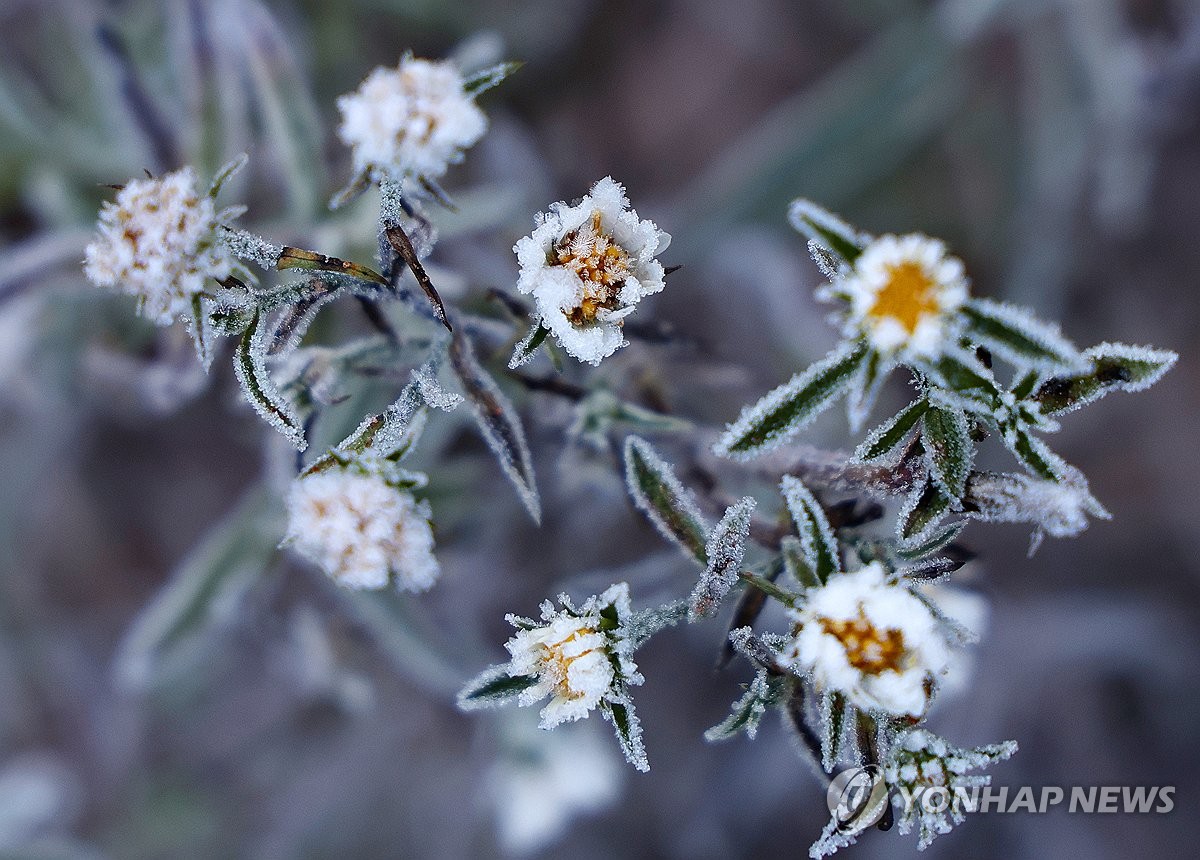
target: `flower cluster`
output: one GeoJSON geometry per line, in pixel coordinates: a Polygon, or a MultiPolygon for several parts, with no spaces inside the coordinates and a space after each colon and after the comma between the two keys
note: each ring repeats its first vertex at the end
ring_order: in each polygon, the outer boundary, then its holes
{"type": "Polygon", "coordinates": [[[429,521],[430,511],[427,503],[416,501],[411,494],[391,485],[382,476],[365,469],[338,467],[302,476],[293,482],[288,496],[288,529],[285,543],[318,565],[339,584],[352,589],[377,589],[385,587],[393,576],[400,591],[426,591],[439,576],[439,565],[433,553],[434,541],[429,521]]]}
{"type": "Polygon", "coordinates": [[[801,608],[790,611],[796,625],[793,640],[780,656],[796,671],[811,674],[818,689],[835,689],[860,708],[919,718],[927,709],[938,677],[948,668],[950,652],[945,632],[926,604],[916,597],[907,586],[889,579],[882,564],[875,561],[858,570],[833,577],[825,584],[807,591],[801,608]]]}
{"type": "Polygon", "coordinates": [[[664,267],[655,257],[667,247],[671,238],[651,221],[641,220],[631,207],[622,185],[605,176],[575,205],[558,202],[536,217],[534,232],[513,246],[520,266],[518,292],[534,296],[539,324],[551,333],[565,350],[579,360],[595,365],[625,344],[622,328],[623,321],[643,298],[664,289],[664,267]]]}
{"type": "Polygon", "coordinates": [[[342,119],[337,132],[343,143],[350,147],[354,170],[377,180],[386,175],[398,181],[408,177],[434,179],[443,175],[450,164],[461,161],[464,151],[476,143],[487,129],[487,118],[466,89],[462,74],[454,63],[405,57],[396,68],[377,67],[353,93],[341,96],[337,103],[342,119]]]}
{"type": "Polygon", "coordinates": [[[95,239],[86,248],[85,274],[97,286],[120,289],[138,298],[140,313],[160,325],[170,325],[178,316],[195,314],[193,301],[205,288],[210,279],[222,280],[230,275],[234,261],[217,236],[220,219],[212,197],[197,190],[195,173],[190,166],[158,178],[133,179],[118,192],[115,203],[105,203],[101,210],[95,239]]]}

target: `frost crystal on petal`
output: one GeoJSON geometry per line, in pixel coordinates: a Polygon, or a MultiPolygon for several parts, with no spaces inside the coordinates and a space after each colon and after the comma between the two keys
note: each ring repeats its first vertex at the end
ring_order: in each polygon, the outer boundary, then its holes
{"type": "Polygon", "coordinates": [[[665,273],[656,255],[666,249],[671,237],[631,209],[623,187],[609,176],[602,179],[574,207],[560,201],[536,217],[534,232],[514,245],[520,268],[517,290],[533,296],[541,322],[569,354],[594,366],[626,343],[622,331],[623,321],[643,298],[663,290],[665,273]]]}
{"type": "Polygon", "coordinates": [[[97,226],[97,234],[86,250],[85,274],[95,285],[119,289],[138,298],[140,313],[160,326],[192,311],[192,298],[202,292],[209,279],[223,279],[229,276],[234,262],[227,249],[217,238],[217,215],[212,198],[197,190],[195,171],[189,166],[160,178],[133,179],[118,192],[115,203],[103,203],[97,226]]]}
{"type": "Polygon", "coordinates": [[[802,608],[790,612],[796,624],[794,639],[779,657],[800,674],[811,673],[818,688],[835,690],[844,694],[849,702],[861,708],[920,718],[929,706],[931,684],[946,670],[949,660],[949,645],[939,620],[923,601],[902,584],[889,582],[882,564],[874,562],[857,571],[833,576],[825,585],[808,591],[802,608]]]}
{"type": "Polygon", "coordinates": [[[456,66],[447,60],[439,62],[405,57],[395,69],[376,67],[355,92],[339,97],[337,104],[341,117],[337,135],[350,148],[355,172],[367,173],[377,178],[386,173],[398,181],[410,177],[441,177],[449,165],[462,160],[464,150],[476,143],[487,129],[487,118],[464,88],[464,79],[456,66]]]}
{"type": "Polygon", "coordinates": [[[393,578],[400,591],[427,591],[439,575],[439,565],[433,553],[434,542],[428,505],[389,485],[382,476],[357,468],[351,467],[326,470],[294,479],[287,500],[289,520],[285,543],[320,567],[339,584],[352,589],[380,589],[393,578]]]}

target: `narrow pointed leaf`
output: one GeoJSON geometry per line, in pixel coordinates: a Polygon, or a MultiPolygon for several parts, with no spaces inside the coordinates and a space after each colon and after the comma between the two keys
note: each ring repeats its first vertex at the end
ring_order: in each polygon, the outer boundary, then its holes
{"type": "Polygon", "coordinates": [[[847,264],[853,265],[862,252],[869,238],[855,229],[844,221],[816,204],[805,199],[797,199],[789,205],[788,215],[792,226],[812,241],[831,252],[847,264]]]}
{"type": "Polygon", "coordinates": [[[231,179],[245,167],[249,160],[248,154],[243,152],[221,167],[215,175],[209,188],[208,195],[213,198],[217,197],[225,183],[231,179]]]}
{"type": "Polygon", "coordinates": [[[730,714],[719,724],[707,730],[704,734],[706,740],[713,742],[729,739],[743,732],[751,739],[755,738],[762,719],[769,709],[783,699],[788,680],[781,676],[770,676],[765,669],[759,669],[744,695],[733,704],[730,714]]]}
{"type": "Polygon", "coordinates": [[[679,546],[684,553],[702,565],[708,566],[707,543],[708,530],[691,493],[681,484],[671,468],[644,439],[632,435],[626,438],[624,450],[625,473],[628,491],[636,507],[646,516],[662,535],[679,546]]]}
{"type": "Polygon", "coordinates": [[[1065,338],[1057,326],[1038,320],[1030,310],[981,298],[972,298],[963,306],[962,313],[967,323],[966,334],[971,340],[1018,367],[1032,367],[1049,371],[1076,370],[1087,364],[1078,349],[1065,338]]]}
{"type": "Polygon", "coordinates": [[[794,536],[788,535],[781,540],[781,552],[786,572],[804,588],[812,588],[822,585],[815,571],[808,561],[800,540],[794,536]]]}
{"type": "MultiPolygon", "coordinates": [[[[765,605],[767,596],[761,589],[752,587],[744,589],[736,605],[723,646],[721,655],[718,660],[717,667],[722,668],[728,664],[736,654],[733,641],[728,634],[738,629],[749,628],[754,624],[765,605]]],[[[773,583],[784,570],[784,560],[777,556],[767,564],[763,577],[765,581],[773,583]]]]}
{"type": "Polygon", "coordinates": [[[537,675],[510,675],[506,664],[491,667],[469,682],[458,694],[457,702],[460,709],[467,710],[499,706],[516,700],[522,692],[536,685],[539,679],[537,675]]]}
{"type": "Polygon", "coordinates": [[[825,692],[820,703],[821,751],[821,763],[825,773],[832,773],[842,750],[842,742],[848,718],[853,718],[854,714],[853,709],[849,708],[843,696],[835,692],[825,692]]]}
{"type": "Polygon", "coordinates": [[[267,348],[267,328],[263,313],[259,311],[255,314],[250,326],[241,338],[235,357],[235,374],[248,401],[265,421],[281,433],[299,450],[303,451],[307,446],[302,422],[293,404],[280,393],[271,379],[265,364],[267,348]]]}
{"type": "Polygon", "coordinates": [[[841,560],[836,539],[823,510],[811,492],[801,481],[793,476],[784,475],[780,488],[798,531],[805,560],[820,583],[825,583],[834,574],[842,570],[841,560]]]}
{"type": "Polygon", "coordinates": [[[464,81],[464,90],[468,93],[476,96],[496,86],[521,68],[525,63],[518,61],[506,61],[474,73],[464,81]]]}
{"type": "Polygon", "coordinates": [[[187,326],[199,361],[205,373],[209,372],[213,360],[217,333],[213,327],[211,319],[211,301],[197,294],[192,296],[191,305],[191,313],[187,320],[187,326]]]}
{"type": "Polygon", "coordinates": [[[928,401],[923,398],[911,403],[886,422],[871,432],[855,452],[854,459],[861,462],[874,462],[888,457],[900,447],[928,409],[928,401]]]}
{"type": "Polygon", "coordinates": [[[550,331],[540,319],[532,327],[528,333],[516,346],[508,364],[509,370],[515,370],[528,362],[546,339],[550,331]]]}
{"type": "Polygon", "coordinates": [[[398,223],[389,225],[385,230],[386,237],[392,248],[404,262],[413,274],[417,282],[429,301],[437,318],[450,331],[454,330],[448,318],[444,303],[431,281],[409,237],[398,223]]]}
{"type": "Polygon", "coordinates": [[[922,443],[928,455],[931,477],[937,485],[949,498],[955,507],[964,494],[975,451],[970,435],[970,423],[961,410],[939,403],[931,403],[923,416],[922,427],[922,443]]]}
{"type": "Polygon", "coordinates": [[[1060,479],[1066,470],[1066,465],[1062,459],[1052,452],[1047,445],[1020,426],[1014,426],[1006,429],[1003,435],[1005,443],[1020,462],[1036,476],[1047,480],[1056,481],[1060,479]]]}
{"type": "Polygon", "coordinates": [[[650,768],[643,740],[641,726],[631,704],[609,701],[604,701],[601,705],[602,713],[613,725],[618,741],[627,761],[641,772],[647,772],[650,768]]]}
{"type": "Polygon", "coordinates": [[[950,500],[931,479],[927,479],[917,490],[913,492],[900,512],[898,524],[900,537],[905,547],[923,542],[927,539],[935,526],[950,511],[950,500]]]}
{"type": "Polygon", "coordinates": [[[707,566],[692,593],[689,602],[688,621],[695,621],[712,615],[729,591],[738,582],[738,572],[746,550],[751,518],[756,502],[752,497],[745,497],[736,504],[729,507],[708,538],[706,546],[707,566]]]}
{"type": "Polygon", "coordinates": [[[730,426],[714,446],[714,450],[720,457],[749,458],[785,442],[826,408],[849,387],[860,364],[866,357],[867,347],[860,342],[841,347],[788,382],[770,392],[755,405],[745,410],[736,422],[730,426]]]}
{"type": "Polygon", "coordinates": [[[523,427],[516,410],[475,358],[473,348],[465,333],[457,332],[451,340],[450,351],[451,366],[459,382],[482,436],[496,457],[503,471],[517,491],[529,514],[535,522],[540,523],[540,501],[531,459],[523,427]]]}
{"type": "Polygon", "coordinates": [[[388,282],[382,275],[363,265],[298,248],[285,246],[276,263],[276,268],[280,271],[292,269],[312,270],[339,274],[388,287],[388,282]]]}
{"type": "Polygon", "coordinates": [[[1084,356],[1091,366],[1089,371],[1080,375],[1051,377],[1042,384],[1034,396],[1044,415],[1057,415],[1073,411],[1104,396],[1111,391],[1141,392],[1155,383],[1176,363],[1178,356],[1174,352],[1114,343],[1103,343],[1085,351],[1084,356]]]}
{"type": "Polygon", "coordinates": [[[861,429],[874,405],[882,388],[894,366],[894,362],[882,356],[876,350],[870,350],[860,365],[858,372],[850,388],[847,402],[849,423],[852,432],[856,433],[861,429]]]}
{"type": "Polygon", "coordinates": [[[966,526],[965,520],[951,523],[935,532],[929,537],[921,542],[903,549],[899,551],[900,557],[906,560],[912,560],[921,559],[942,549],[954,541],[966,526]]]}

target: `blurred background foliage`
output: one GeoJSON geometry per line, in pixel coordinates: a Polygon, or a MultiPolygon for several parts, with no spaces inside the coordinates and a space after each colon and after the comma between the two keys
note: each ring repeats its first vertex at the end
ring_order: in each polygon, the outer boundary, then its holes
{"type": "MultiPolygon", "coordinates": [[[[459,681],[502,656],[505,611],[527,614],[564,584],[579,596],[624,577],[643,601],[687,592],[691,573],[631,510],[605,459],[570,437],[571,408],[549,397],[513,391],[526,417],[548,515],[535,530],[462,420],[435,416],[416,466],[430,470],[444,580],[419,600],[340,593],[318,574],[273,551],[282,528],[276,490],[292,461],[237,400],[227,365],[205,378],[181,327],[157,331],[133,316],[131,301],[88,288],[79,267],[106,184],[192,162],[204,174],[243,149],[252,163],[226,194],[251,206],[243,222],[277,240],[369,262],[375,247],[372,197],[331,216],[322,204],[348,177],[348,159],[334,138],[336,96],[406,50],[478,63],[511,56],[528,65],[483,101],[493,130],[447,180],[460,212],[443,215],[431,270],[443,294],[481,309],[486,288],[510,289],[517,270],[509,248],[550,200],[574,198],[605,173],[626,183],[637,210],[676,236],[665,262],[686,267],[643,313],[669,322],[691,348],[633,347],[598,378],[643,403],[716,424],[826,349],[835,337],[810,295],[819,278],[784,216],[786,201],[804,194],[874,232],[922,230],[945,238],[966,261],[979,293],[1031,305],[1083,345],[1110,339],[1177,349],[1183,360],[1159,387],[1136,398],[1107,400],[1065,430],[1055,447],[1084,470],[1115,519],[1027,558],[1020,527],[968,529],[981,560],[963,573],[992,606],[970,695],[944,705],[931,726],[963,746],[1017,737],[1023,751],[996,772],[1000,785],[1177,784],[1177,810],[1168,816],[986,815],[936,843],[928,856],[1178,856],[1196,837],[1200,649],[1196,341],[1200,255],[1200,7],[1186,0],[744,0],[462,0],[303,0],[3,0],[0,4],[0,751],[0,855],[19,857],[493,856],[497,851],[575,856],[755,857],[800,855],[825,820],[821,791],[776,725],[754,741],[706,748],[701,739],[749,677],[712,671],[720,625],[666,633],[638,656],[648,684],[635,691],[655,769],[644,777],[616,770],[586,723],[551,741],[531,734],[532,713],[464,718],[451,705],[459,681]]],[[[366,330],[353,305],[325,312],[310,338],[327,343],[366,330]]],[[[859,857],[914,854],[912,842],[879,833],[853,849],[859,857]]],[[[365,409],[394,397],[397,380],[380,378],[353,403],[365,409]]],[[[841,419],[817,425],[817,441],[846,445],[841,419]]]]}

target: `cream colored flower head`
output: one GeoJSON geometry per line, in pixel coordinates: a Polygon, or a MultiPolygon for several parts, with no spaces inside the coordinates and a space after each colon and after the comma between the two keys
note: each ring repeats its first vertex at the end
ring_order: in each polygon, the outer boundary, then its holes
{"type": "Polygon", "coordinates": [[[518,701],[523,706],[534,704],[549,695],[552,700],[541,710],[541,727],[549,729],[561,723],[584,718],[605,699],[623,700],[623,686],[640,684],[643,680],[621,638],[620,624],[630,613],[628,586],[621,582],[592,598],[577,610],[564,594],[559,597],[563,607],[557,610],[549,600],[541,605],[541,624],[509,617],[521,629],[505,646],[511,656],[507,672],[512,676],[537,676],[537,683],[522,692],[518,701]]]}
{"type": "Polygon", "coordinates": [[[192,298],[203,291],[211,279],[224,279],[230,275],[234,260],[217,236],[219,214],[210,195],[197,191],[195,171],[189,166],[160,178],[133,179],[118,192],[115,202],[103,203],[94,240],[87,246],[84,270],[88,279],[98,286],[119,289],[138,298],[140,314],[160,325],[168,325],[178,316],[192,314],[192,298]]]}
{"type": "Polygon", "coordinates": [[[595,365],[625,344],[621,325],[641,299],[664,289],[664,268],[655,256],[667,248],[671,237],[649,220],[641,220],[630,206],[623,187],[609,176],[597,182],[578,204],[552,203],[549,212],[537,215],[534,232],[513,246],[520,266],[518,291],[534,297],[538,317],[566,351],[581,361],[595,365]]]}
{"type": "Polygon", "coordinates": [[[796,624],[795,638],[780,656],[800,674],[811,674],[818,687],[839,691],[852,703],[862,708],[915,717],[921,716],[927,708],[937,679],[946,671],[951,656],[946,636],[935,614],[904,585],[890,582],[881,563],[875,562],[853,573],[836,574],[824,585],[808,590],[803,607],[791,612],[796,624]]]}
{"type": "Polygon", "coordinates": [[[462,74],[454,63],[405,57],[396,68],[377,67],[354,92],[340,97],[336,102],[342,118],[338,130],[339,137],[350,149],[355,172],[365,172],[377,181],[383,173],[398,181],[408,177],[438,178],[446,172],[448,165],[461,161],[464,150],[475,144],[487,129],[487,118],[464,87],[462,74]]]}
{"type": "Polygon", "coordinates": [[[884,235],[871,241],[842,280],[833,285],[833,291],[846,297],[850,303],[847,335],[865,335],[873,347],[885,355],[894,355],[902,359],[913,357],[935,358],[945,345],[952,345],[960,327],[957,314],[968,296],[968,285],[962,261],[947,254],[944,243],[920,234],[902,236],[884,235]]]}
{"type": "Polygon", "coordinates": [[[298,478],[292,484],[287,501],[288,529],[284,543],[319,566],[339,584],[352,589],[381,589],[393,578],[399,591],[427,591],[441,572],[433,552],[434,544],[428,504],[416,501],[410,493],[395,488],[378,475],[347,468],[336,468],[298,478]]]}

